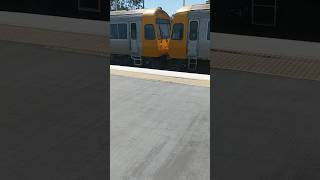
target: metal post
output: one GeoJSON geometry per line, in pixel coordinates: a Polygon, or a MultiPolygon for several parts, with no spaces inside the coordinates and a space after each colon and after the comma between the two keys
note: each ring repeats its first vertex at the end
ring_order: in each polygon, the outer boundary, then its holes
{"type": "Polygon", "coordinates": [[[145,7],[145,0],[143,0],[143,10],[145,7]]]}
{"type": "Polygon", "coordinates": [[[183,0],[183,6],[185,6],[185,0],[183,0]]]}

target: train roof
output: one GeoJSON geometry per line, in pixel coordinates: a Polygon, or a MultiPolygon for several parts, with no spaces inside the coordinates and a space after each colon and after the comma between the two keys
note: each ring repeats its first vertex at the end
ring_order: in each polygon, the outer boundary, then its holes
{"type": "Polygon", "coordinates": [[[161,7],[156,8],[144,9],[128,10],[112,11],[110,13],[111,16],[115,16],[128,15],[153,15],[158,12],[160,11],[165,13],[168,14],[164,11],[163,11],[161,7]]]}
{"type": "Polygon", "coordinates": [[[177,10],[176,13],[191,11],[197,11],[206,10],[210,10],[210,4],[195,4],[191,5],[185,6],[177,10]]]}

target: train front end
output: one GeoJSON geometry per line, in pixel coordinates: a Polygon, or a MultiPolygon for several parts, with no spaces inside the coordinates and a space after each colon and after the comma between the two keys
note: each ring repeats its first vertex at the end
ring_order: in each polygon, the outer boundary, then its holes
{"type": "Polygon", "coordinates": [[[146,67],[157,68],[163,69],[166,65],[166,61],[168,54],[170,38],[170,18],[168,14],[160,8],[145,10],[142,19],[142,29],[141,33],[142,41],[142,51],[143,61],[146,67]]]}

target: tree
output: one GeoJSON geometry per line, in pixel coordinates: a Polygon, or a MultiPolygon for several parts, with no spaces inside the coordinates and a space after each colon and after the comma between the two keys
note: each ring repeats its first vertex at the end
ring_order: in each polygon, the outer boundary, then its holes
{"type": "Polygon", "coordinates": [[[111,11],[118,10],[124,10],[139,9],[143,8],[143,6],[144,0],[112,0],[110,1],[111,11]]]}

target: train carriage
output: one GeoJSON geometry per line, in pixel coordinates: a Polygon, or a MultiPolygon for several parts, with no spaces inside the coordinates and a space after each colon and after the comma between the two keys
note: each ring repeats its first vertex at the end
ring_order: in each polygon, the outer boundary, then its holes
{"type": "Polygon", "coordinates": [[[186,71],[209,72],[209,62],[208,58],[209,54],[210,38],[210,4],[198,4],[194,5],[186,6],[177,11],[173,16],[171,23],[172,28],[171,33],[171,38],[169,48],[169,58],[168,63],[171,69],[176,70],[186,71]]]}
{"type": "Polygon", "coordinates": [[[170,34],[170,18],[168,14],[160,8],[155,8],[151,9],[144,9],[125,11],[115,11],[111,12],[111,21],[110,30],[111,34],[110,38],[111,52],[111,63],[115,64],[124,65],[157,68],[165,66],[166,58],[168,53],[168,49],[170,34]]]}

